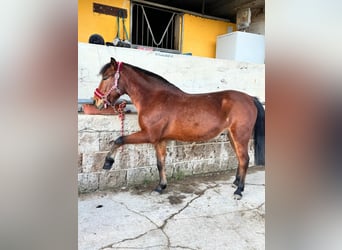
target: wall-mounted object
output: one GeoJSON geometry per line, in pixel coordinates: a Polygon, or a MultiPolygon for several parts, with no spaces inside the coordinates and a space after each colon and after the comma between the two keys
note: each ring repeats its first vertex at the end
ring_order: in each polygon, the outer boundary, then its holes
{"type": "Polygon", "coordinates": [[[251,12],[250,8],[245,8],[237,11],[237,15],[236,22],[238,31],[239,30],[243,30],[249,27],[249,26],[251,22],[251,12]]]}
{"type": "Polygon", "coordinates": [[[123,17],[123,18],[127,18],[127,10],[111,6],[101,4],[97,3],[93,3],[93,12],[109,15],[123,17]]]}

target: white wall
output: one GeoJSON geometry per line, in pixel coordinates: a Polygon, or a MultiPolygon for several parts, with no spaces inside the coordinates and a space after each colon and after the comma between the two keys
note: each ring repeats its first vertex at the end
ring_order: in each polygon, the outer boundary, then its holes
{"type": "Polygon", "coordinates": [[[92,97],[94,90],[98,85],[100,81],[100,77],[98,74],[102,66],[110,61],[110,57],[114,57],[118,61],[122,61],[142,68],[153,72],[163,77],[183,90],[190,93],[197,93],[210,92],[231,89],[242,91],[254,96],[258,96],[261,101],[265,101],[265,64],[259,64],[244,63],[227,60],[172,54],[154,51],[146,51],[134,49],[121,48],[84,43],[78,43],[78,99],[88,99],[92,97]]]}

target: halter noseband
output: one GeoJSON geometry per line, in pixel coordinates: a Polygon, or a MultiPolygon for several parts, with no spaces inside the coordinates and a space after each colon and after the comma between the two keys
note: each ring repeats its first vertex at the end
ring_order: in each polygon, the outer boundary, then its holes
{"type": "Polygon", "coordinates": [[[104,108],[107,108],[107,105],[111,105],[107,98],[112,91],[114,90],[120,95],[122,95],[122,93],[120,89],[118,87],[118,81],[120,77],[120,70],[122,62],[118,62],[118,66],[116,72],[114,76],[114,83],[112,87],[104,94],[97,88],[96,89],[94,93],[94,95],[103,100],[104,102],[104,108]]]}

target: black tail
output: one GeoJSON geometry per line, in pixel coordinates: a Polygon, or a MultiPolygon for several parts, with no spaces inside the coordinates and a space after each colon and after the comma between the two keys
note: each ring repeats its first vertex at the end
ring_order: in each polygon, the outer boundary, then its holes
{"type": "Polygon", "coordinates": [[[259,100],[255,97],[254,102],[257,108],[257,117],[254,129],[254,151],[255,165],[261,165],[265,166],[265,111],[262,105],[259,100]]]}

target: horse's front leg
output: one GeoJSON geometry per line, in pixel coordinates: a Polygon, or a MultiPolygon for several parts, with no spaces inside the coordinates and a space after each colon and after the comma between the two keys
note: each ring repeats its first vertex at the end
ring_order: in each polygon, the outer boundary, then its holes
{"type": "Polygon", "coordinates": [[[166,142],[164,141],[162,141],[155,144],[156,155],[157,161],[157,165],[159,173],[160,181],[158,185],[155,189],[156,192],[161,193],[165,189],[167,185],[167,181],[165,167],[166,149],[166,142]]]}
{"type": "Polygon", "coordinates": [[[115,154],[116,156],[117,149],[125,144],[135,144],[146,143],[150,143],[150,141],[148,135],[145,131],[141,131],[125,136],[121,136],[116,139],[113,146],[106,156],[104,166],[103,164],[103,169],[107,170],[111,169],[114,162],[115,154]]]}

